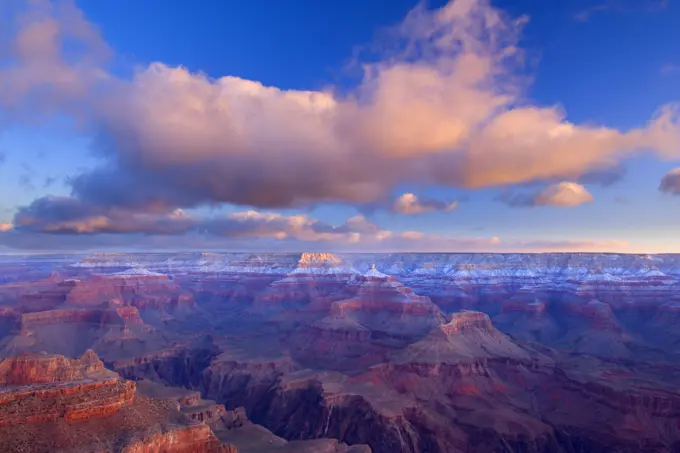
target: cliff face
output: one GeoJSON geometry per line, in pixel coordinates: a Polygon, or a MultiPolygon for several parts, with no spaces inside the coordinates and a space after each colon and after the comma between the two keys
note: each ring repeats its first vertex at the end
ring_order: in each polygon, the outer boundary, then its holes
{"type": "Polygon", "coordinates": [[[0,391],[0,451],[45,452],[88,452],[177,453],[237,453],[237,449],[222,444],[215,436],[208,425],[199,421],[202,417],[187,417],[170,404],[136,395],[136,386],[134,382],[123,380],[115,373],[107,370],[94,352],[89,351],[78,360],[50,354],[22,355],[9,358],[0,363],[0,381],[3,386],[0,391]]]}

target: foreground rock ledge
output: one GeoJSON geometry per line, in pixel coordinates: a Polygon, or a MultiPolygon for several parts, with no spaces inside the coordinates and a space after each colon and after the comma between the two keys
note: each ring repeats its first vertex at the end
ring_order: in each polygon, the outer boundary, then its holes
{"type": "Polygon", "coordinates": [[[238,453],[235,447],[221,444],[207,424],[192,420],[167,401],[157,400],[136,394],[136,383],[121,379],[116,373],[106,370],[94,352],[88,351],[80,359],[74,360],[59,355],[41,354],[26,354],[6,359],[0,365],[0,452],[47,453],[105,452],[144,453],[238,453]]]}

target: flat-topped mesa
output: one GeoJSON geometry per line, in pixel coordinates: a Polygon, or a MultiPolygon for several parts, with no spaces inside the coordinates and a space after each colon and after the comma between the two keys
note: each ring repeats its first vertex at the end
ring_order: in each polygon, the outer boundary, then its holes
{"type": "Polygon", "coordinates": [[[496,331],[488,315],[484,313],[475,311],[464,310],[453,314],[450,321],[440,327],[441,331],[445,333],[448,336],[463,335],[470,332],[482,330],[488,332],[494,332],[496,331]]]}
{"type": "Polygon", "coordinates": [[[299,267],[314,267],[320,264],[338,264],[342,263],[342,260],[331,253],[325,253],[306,252],[302,253],[298,263],[299,267]]]}
{"type": "Polygon", "coordinates": [[[287,279],[302,278],[305,276],[318,277],[337,278],[345,280],[351,276],[360,274],[359,272],[340,258],[330,253],[303,253],[297,265],[297,267],[287,274],[287,279]]]}

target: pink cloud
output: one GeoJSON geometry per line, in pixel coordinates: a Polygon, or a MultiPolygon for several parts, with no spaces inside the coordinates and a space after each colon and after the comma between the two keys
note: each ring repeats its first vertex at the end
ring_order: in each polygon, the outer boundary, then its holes
{"type": "Polygon", "coordinates": [[[180,207],[222,202],[264,207],[302,206],[327,201],[369,203],[385,199],[399,182],[473,188],[505,185],[545,179],[576,179],[592,170],[617,166],[619,161],[640,150],[651,150],[665,158],[677,157],[680,141],[677,105],[662,106],[647,125],[625,131],[605,126],[575,124],[557,107],[532,105],[521,101],[524,87],[515,70],[522,53],[517,44],[525,18],[513,19],[484,0],[457,0],[433,11],[419,5],[389,33],[380,58],[364,65],[364,79],[344,96],[331,89],[324,91],[284,90],[234,76],[214,78],[156,62],[141,70],[130,80],[117,79],[103,69],[107,47],[74,7],[68,7],[69,15],[47,10],[44,15],[26,16],[19,26],[14,64],[0,78],[7,88],[2,97],[7,104],[38,86],[49,89],[51,106],[79,107],[108,140],[105,164],[74,179],[74,194],[95,204],[137,207],[152,204],[180,207]],[[66,35],[89,44],[78,65],[67,64],[60,39],[66,35]]]}

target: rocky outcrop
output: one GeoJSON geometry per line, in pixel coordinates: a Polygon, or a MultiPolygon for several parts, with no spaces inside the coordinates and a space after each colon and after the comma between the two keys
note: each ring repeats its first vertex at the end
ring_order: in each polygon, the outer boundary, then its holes
{"type": "Polygon", "coordinates": [[[91,382],[71,382],[40,386],[34,385],[23,388],[10,388],[0,392],[0,425],[8,425],[54,421],[62,419],[69,422],[92,419],[109,416],[120,410],[123,406],[131,404],[135,391],[134,383],[113,378],[96,380],[91,382]]]}
{"type": "Polygon", "coordinates": [[[122,449],[120,453],[223,453],[240,453],[236,447],[222,444],[207,425],[197,424],[177,429],[172,429],[166,432],[156,433],[149,437],[133,441],[127,446],[122,449]]]}
{"type": "Polygon", "coordinates": [[[145,453],[149,452],[186,453],[238,453],[234,447],[223,445],[215,436],[209,426],[181,413],[171,404],[137,395],[135,383],[121,379],[116,373],[106,370],[94,352],[89,351],[77,360],[49,354],[25,355],[9,358],[0,363],[0,381],[3,386],[0,392],[0,450],[30,452],[112,452],[145,453]]]}
{"type": "Polygon", "coordinates": [[[31,355],[24,354],[6,359],[0,365],[0,384],[4,386],[0,392],[0,425],[54,421],[60,420],[73,421],[89,419],[111,415],[132,402],[135,392],[135,383],[120,380],[117,375],[104,369],[103,364],[93,351],[88,351],[79,360],[69,359],[62,356],[45,354],[31,355]]]}
{"type": "Polygon", "coordinates": [[[52,383],[65,381],[84,380],[97,373],[107,375],[106,371],[102,362],[93,351],[89,350],[79,359],[70,359],[60,355],[52,354],[23,354],[5,359],[0,364],[0,385],[7,386],[22,386],[36,384],[52,383]]]}
{"type": "Polygon", "coordinates": [[[139,354],[151,348],[162,348],[166,342],[164,335],[156,329],[143,321],[137,308],[130,306],[119,306],[114,308],[64,308],[39,312],[27,313],[19,315],[9,336],[0,343],[1,350],[6,354],[13,354],[17,352],[35,352],[45,350],[71,356],[81,355],[88,348],[109,359],[139,354]]]}

